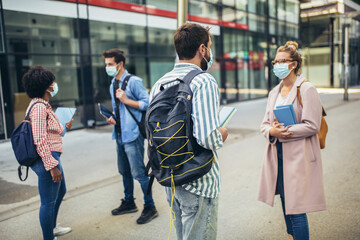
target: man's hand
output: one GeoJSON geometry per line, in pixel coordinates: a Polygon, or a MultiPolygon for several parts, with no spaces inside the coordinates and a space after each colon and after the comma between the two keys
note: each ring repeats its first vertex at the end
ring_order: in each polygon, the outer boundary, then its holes
{"type": "Polygon", "coordinates": [[[71,119],[71,121],[66,122],[65,126],[67,130],[70,130],[72,126],[72,123],[74,119],[71,119]]]}
{"type": "Polygon", "coordinates": [[[228,132],[227,128],[221,127],[218,128],[222,136],[223,142],[225,142],[225,140],[226,140],[228,136],[228,132]]]}
{"type": "Polygon", "coordinates": [[[106,118],[106,120],[109,124],[116,125],[116,122],[114,118],[112,117],[108,118],[106,118]]]}
{"type": "Polygon", "coordinates": [[[294,133],[292,132],[288,132],[288,130],[290,126],[285,127],[282,125],[284,125],[283,123],[279,123],[277,119],[275,117],[275,122],[273,124],[272,128],[270,130],[270,136],[272,136],[278,138],[286,138],[292,135],[294,133]]]}
{"type": "Polygon", "coordinates": [[[60,182],[62,181],[62,175],[60,171],[57,167],[53,167],[55,168],[50,169],[50,174],[51,172],[52,180],[55,182],[53,183],[60,182]]]}
{"type": "Polygon", "coordinates": [[[117,89],[116,94],[116,98],[120,100],[120,101],[124,103],[127,99],[127,98],[125,93],[126,92],[121,89],[117,89]]]}

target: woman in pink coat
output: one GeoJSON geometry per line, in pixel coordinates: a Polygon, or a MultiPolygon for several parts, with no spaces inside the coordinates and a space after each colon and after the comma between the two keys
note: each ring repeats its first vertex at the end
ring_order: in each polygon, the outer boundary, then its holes
{"type": "Polygon", "coordinates": [[[297,50],[298,46],[296,42],[288,41],[285,45],[278,48],[276,56],[273,62],[274,67],[273,72],[281,81],[269,94],[265,115],[261,126],[261,130],[268,142],[266,147],[264,159],[262,165],[258,200],[273,206],[275,193],[280,195],[287,231],[289,239],[302,240],[309,239],[309,231],[306,213],[324,210],[326,209],[323,181],[322,164],[319,141],[317,134],[320,128],[322,111],[322,107],[318,93],[314,86],[308,82],[304,82],[305,78],[300,73],[302,61],[301,55],[297,50]],[[297,124],[285,127],[275,119],[273,111],[275,106],[293,104],[297,124]],[[297,97],[297,90],[299,86],[303,105],[301,106],[297,97]]]}

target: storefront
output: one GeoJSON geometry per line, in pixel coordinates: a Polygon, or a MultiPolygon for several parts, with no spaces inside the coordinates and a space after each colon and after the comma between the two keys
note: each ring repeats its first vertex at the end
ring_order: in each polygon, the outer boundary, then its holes
{"type": "MultiPolygon", "coordinates": [[[[77,107],[74,123],[74,128],[90,127],[104,123],[104,119],[98,114],[96,103],[100,102],[110,107],[109,83],[110,79],[105,72],[102,51],[112,48],[121,48],[127,55],[126,68],[143,79],[148,90],[164,74],[172,69],[175,61],[175,52],[173,44],[173,35],[176,29],[176,14],[177,1],[157,0],[40,0],[1,0],[0,49],[1,76],[0,129],[0,139],[8,138],[11,132],[22,120],[29,101],[21,84],[22,75],[32,66],[41,65],[54,71],[59,87],[59,94],[50,101],[54,108],[60,106],[77,107]]],[[[201,1],[189,0],[188,20],[210,26],[213,37],[212,51],[216,59],[209,72],[216,78],[221,89],[221,103],[226,103],[264,97],[277,82],[271,71],[271,60],[275,55],[277,47],[288,40],[299,40],[299,0],[215,0],[201,1]]]]}

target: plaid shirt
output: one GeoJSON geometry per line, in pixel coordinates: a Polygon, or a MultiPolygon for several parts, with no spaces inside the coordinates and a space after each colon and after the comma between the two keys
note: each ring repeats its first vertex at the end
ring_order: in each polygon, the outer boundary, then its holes
{"type": "Polygon", "coordinates": [[[56,116],[51,107],[49,103],[41,98],[33,98],[28,107],[26,113],[28,112],[29,108],[32,104],[36,102],[40,102],[45,103],[45,105],[39,103],[34,105],[29,115],[32,128],[33,139],[38,153],[42,160],[44,164],[45,169],[48,171],[58,165],[58,162],[51,154],[52,151],[58,152],[62,152],[62,133],[64,132],[64,128],[56,116]]]}

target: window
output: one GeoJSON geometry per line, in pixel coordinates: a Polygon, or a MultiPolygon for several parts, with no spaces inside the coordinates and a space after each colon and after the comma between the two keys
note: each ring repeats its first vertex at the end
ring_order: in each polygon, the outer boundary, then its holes
{"type": "Polygon", "coordinates": [[[145,27],[133,25],[128,25],[124,24],[103,22],[95,21],[90,21],[90,30],[91,50],[93,54],[97,54],[101,55],[103,51],[108,49],[117,48],[122,50],[128,55],[137,55],[146,53],[146,36],[145,27]]]}
{"type": "Polygon", "coordinates": [[[285,0],[278,0],[278,5],[277,12],[279,21],[280,20],[285,20],[286,16],[285,5],[285,0]]]}
{"type": "Polygon", "coordinates": [[[189,14],[199,16],[217,20],[219,19],[216,5],[210,4],[205,2],[193,1],[193,0],[189,2],[189,14]]]}
{"type": "Polygon", "coordinates": [[[238,23],[247,24],[247,13],[242,11],[237,11],[236,14],[236,22],[238,23]]]}
{"type": "Polygon", "coordinates": [[[59,87],[59,93],[54,97],[50,99],[50,103],[55,110],[58,107],[77,107],[77,111],[74,118],[73,127],[82,127],[81,118],[83,115],[83,110],[80,98],[81,91],[77,81],[79,73],[79,57],[74,56],[42,55],[9,55],[9,74],[11,81],[10,83],[14,100],[14,111],[15,127],[23,120],[26,109],[30,101],[23,89],[21,81],[23,74],[28,71],[29,68],[36,65],[40,65],[52,71],[54,74],[59,87]]]}
{"type": "Polygon", "coordinates": [[[298,39],[299,35],[299,29],[297,24],[293,24],[287,23],[286,26],[286,35],[291,38],[293,39],[295,39],[293,38],[298,39]]]}
{"type": "Polygon", "coordinates": [[[159,56],[171,56],[175,57],[176,54],[174,44],[173,38],[175,30],[171,30],[156,28],[149,28],[149,53],[150,55],[159,56]]]}
{"type": "Polygon", "coordinates": [[[265,15],[266,13],[266,4],[267,0],[256,0],[256,13],[261,15],[265,15]]]}
{"type": "Polygon", "coordinates": [[[234,10],[231,8],[224,8],[222,12],[222,15],[223,21],[227,21],[231,22],[235,21],[236,16],[235,14],[235,10],[234,10]]]}
{"type": "Polygon", "coordinates": [[[5,10],[4,13],[4,17],[6,24],[6,34],[9,51],[11,53],[50,53],[54,54],[79,53],[79,43],[76,37],[76,19],[54,16],[43,15],[5,10]]]}
{"type": "Polygon", "coordinates": [[[247,10],[248,0],[236,0],[236,7],[237,9],[246,11],[247,10]]]}
{"type": "Polygon", "coordinates": [[[276,0],[269,0],[269,7],[268,5],[269,11],[269,16],[275,18],[276,18],[276,0]]]}
{"type": "Polygon", "coordinates": [[[233,7],[235,6],[235,0],[222,0],[222,3],[225,5],[233,7]]]}
{"type": "Polygon", "coordinates": [[[147,7],[154,7],[160,9],[171,11],[177,11],[177,1],[159,0],[146,0],[147,7]]]}
{"type": "MultiPolygon", "coordinates": [[[[2,19],[2,13],[0,10],[0,53],[5,51],[4,40],[3,28],[2,19]]],[[[0,120],[1,122],[1,118],[0,120]]]]}
{"type": "Polygon", "coordinates": [[[294,0],[286,0],[286,21],[289,22],[297,24],[299,23],[299,2],[294,0]]]}
{"type": "Polygon", "coordinates": [[[150,85],[152,86],[165,74],[173,69],[175,62],[175,57],[171,58],[151,58],[150,61],[150,81],[151,79],[150,85]]]}
{"type": "Polygon", "coordinates": [[[250,14],[250,13],[248,14],[249,20],[249,30],[253,31],[257,31],[257,16],[254,14],[250,14]]]}
{"type": "Polygon", "coordinates": [[[277,21],[272,19],[269,19],[269,33],[275,35],[276,35],[276,27],[277,21]]]}
{"type": "Polygon", "coordinates": [[[281,36],[285,34],[285,27],[286,25],[284,21],[278,21],[278,35],[281,36]]]}

